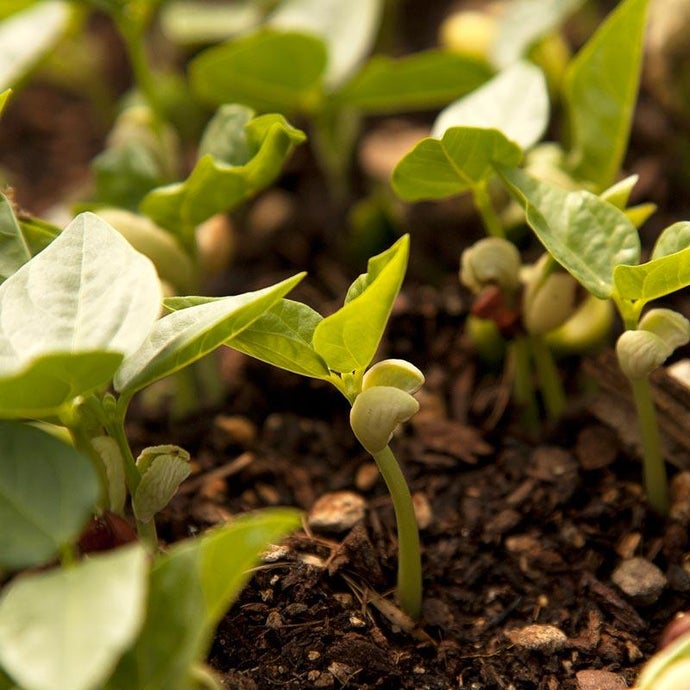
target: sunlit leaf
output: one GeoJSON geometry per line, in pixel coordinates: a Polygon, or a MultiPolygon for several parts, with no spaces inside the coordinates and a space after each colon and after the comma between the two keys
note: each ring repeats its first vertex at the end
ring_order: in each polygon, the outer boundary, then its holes
{"type": "Polygon", "coordinates": [[[0,23],[0,91],[17,85],[30,69],[53,48],[68,27],[72,12],[70,3],[59,0],[45,0],[11,16],[0,23]]]}
{"type": "Polygon", "coordinates": [[[141,545],[130,545],[108,553],[96,555],[72,567],[19,577],[7,586],[0,601],[0,660],[6,671],[28,690],[91,690],[102,685],[114,667],[123,651],[133,642],[144,621],[148,564],[147,555],[141,545]]]}
{"type": "Polygon", "coordinates": [[[508,166],[518,165],[523,155],[518,145],[510,141],[498,130],[464,127],[452,127],[444,133],[442,139],[424,138],[398,163],[393,172],[391,182],[395,193],[406,201],[417,201],[427,199],[440,199],[459,194],[480,184],[495,174],[492,163],[501,163],[508,166]]]}
{"type": "Polygon", "coordinates": [[[24,265],[0,286],[0,310],[2,317],[0,328],[0,373],[19,369],[34,357],[55,352],[80,352],[98,350],[127,353],[136,349],[146,336],[157,316],[161,301],[159,285],[155,270],[150,261],[136,251],[112,228],[94,214],[86,213],[77,217],[47,248],[24,265]]]}
{"type": "Polygon", "coordinates": [[[654,246],[651,258],[655,259],[675,253],[690,247],[690,222],[686,221],[677,222],[666,228],[661,232],[654,246]]]}
{"type": "Polygon", "coordinates": [[[61,548],[75,540],[94,509],[100,494],[99,482],[95,471],[88,459],[69,445],[41,430],[20,422],[0,421],[0,557],[0,567],[16,569],[43,564],[56,557],[61,548]]]}
{"type": "Polygon", "coordinates": [[[322,319],[321,315],[306,305],[284,298],[238,335],[224,343],[234,349],[271,364],[296,373],[316,378],[327,378],[329,374],[328,367],[322,358],[314,349],[312,342],[315,329],[322,319]]]}
{"type": "Polygon", "coordinates": [[[641,300],[647,302],[673,293],[690,285],[690,246],[673,254],[668,254],[639,265],[622,265],[615,268],[614,279],[616,289],[621,298],[631,301],[641,300]]]}
{"type": "Polygon", "coordinates": [[[324,78],[325,85],[331,89],[336,88],[352,75],[369,53],[375,40],[383,8],[383,0],[349,0],[345,3],[340,0],[283,0],[267,21],[268,26],[281,30],[302,32],[319,37],[327,46],[328,60],[324,78]]]}
{"type": "Polygon", "coordinates": [[[132,393],[194,362],[218,347],[226,340],[241,332],[295,286],[306,275],[302,273],[272,286],[256,291],[218,299],[170,313],[159,320],[139,350],[125,360],[114,379],[115,388],[120,392],[132,393]]]}
{"type": "Polygon", "coordinates": [[[249,578],[250,570],[266,547],[300,526],[299,512],[287,509],[275,509],[239,517],[231,523],[197,538],[178,543],[156,561],[151,576],[149,603],[146,621],[134,648],[124,658],[107,686],[107,690],[131,690],[135,688],[164,688],[168,690],[188,690],[191,666],[205,659],[214,628],[249,578]]]}
{"type": "Polygon", "coordinates": [[[319,38],[299,33],[287,33],[264,30],[203,51],[191,61],[189,68],[190,83],[193,91],[204,101],[217,105],[225,103],[241,103],[262,112],[272,111],[288,113],[310,110],[320,97],[323,78],[328,58],[325,44],[319,38]]]}
{"type": "Polygon", "coordinates": [[[409,253],[409,236],[405,235],[386,251],[368,261],[367,273],[361,275],[354,281],[347,294],[344,306],[318,323],[313,334],[313,347],[331,370],[341,373],[364,370],[373,359],[404,277],[409,253]]]}
{"type": "Polygon", "coordinates": [[[586,191],[569,192],[561,188],[549,185],[531,177],[518,169],[500,168],[500,174],[509,190],[525,210],[527,221],[549,253],[591,293],[600,298],[610,297],[613,290],[613,269],[620,264],[634,264],[639,260],[640,246],[637,230],[624,213],[611,204],[586,191]]]}
{"type": "Polygon", "coordinates": [[[566,107],[572,133],[571,163],[575,174],[584,180],[595,183],[600,191],[612,184],[621,165],[626,149],[639,85],[641,61],[643,54],[645,22],[648,0],[623,0],[606,19],[569,65],[565,78],[564,93],[566,107]]]}
{"type": "Polygon", "coordinates": [[[2,114],[3,110],[11,95],[12,91],[10,88],[0,92],[0,115],[2,114]]]}
{"type": "Polygon", "coordinates": [[[172,446],[170,452],[161,452],[154,457],[143,474],[132,500],[133,512],[139,521],[148,522],[161,510],[167,505],[177,491],[180,485],[189,475],[191,471],[189,460],[189,454],[178,448],[172,446]]]}
{"type": "Polygon", "coordinates": [[[523,150],[531,147],[541,138],[548,123],[549,115],[549,97],[545,78],[541,70],[529,62],[519,62],[510,66],[479,88],[448,106],[440,113],[432,128],[432,136],[439,138],[451,127],[472,127],[498,130],[509,140],[519,145],[523,150]]]}
{"type": "Polygon", "coordinates": [[[376,56],[366,63],[360,72],[340,90],[333,95],[337,102],[368,112],[376,113],[397,112],[407,109],[427,109],[442,106],[480,86],[489,79],[492,73],[486,64],[476,59],[448,51],[429,50],[400,58],[391,58],[387,56],[376,56]]]}

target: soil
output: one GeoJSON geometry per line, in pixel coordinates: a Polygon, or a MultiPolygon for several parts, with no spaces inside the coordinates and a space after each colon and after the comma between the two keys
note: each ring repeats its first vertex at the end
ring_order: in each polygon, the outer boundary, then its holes
{"type": "MultiPolygon", "coordinates": [[[[420,395],[421,411],[392,442],[416,498],[423,545],[424,618],[415,626],[395,607],[396,541],[392,505],[371,461],[352,437],[346,401],[326,385],[273,369],[226,349],[217,355],[224,401],[174,421],[141,401],[130,417],[129,432],[137,447],[172,441],[191,451],[196,469],[161,518],[160,535],[169,544],[241,513],[268,506],[291,505],[305,510],[304,528],[269,553],[218,628],[209,661],[228,688],[251,690],[322,688],[444,690],[454,688],[536,690],[611,690],[632,686],[641,665],[656,649],[663,630],[676,613],[690,607],[689,512],[664,520],[648,509],[640,483],[641,465],[625,419],[601,412],[629,406],[625,385],[597,392],[595,382],[614,372],[609,350],[588,360],[564,359],[570,402],[565,418],[533,439],[524,434],[500,370],[478,359],[463,330],[470,303],[456,281],[459,251],[483,232],[462,201],[421,205],[392,214],[401,225],[387,224],[375,239],[362,244],[355,234],[344,232],[349,212],[331,201],[306,148],[297,151],[279,185],[235,216],[237,253],[231,268],[207,288],[214,294],[251,290],[307,268],[310,276],[293,295],[325,313],[336,307],[350,281],[364,268],[365,257],[382,248],[402,229],[412,232],[411,267],[381,348],[380,357],[404,357],[423,369],[428,381],[420,395]],[[346,490],[362,499],[365,514],[350,525],[324,530],[309,525],[316,500],[346,490]],[[640,568],[637,594],[621,590],[617,569],[632,560],[640,568]]],[[[85,178],[88,159],[101,148],[106,128],[83,101],[54,87],[48,90],[52,102],[41,110],[34,105],[46,86],[27,86],[1,124],[2,164],[12,170],[17,200],[31,211],[40,212],[85,178]],[[37,111],[65,113],[61,119],[28,118],[37,111]],[[64,178],[31,175],[28,170],[60,170],[64,178]],[[86,137],[73,137],[74,122],[82,122],[86,137]],[[23,141],[35,143],[21,154],[23,141]],[[65,156],[74,163],[65,173],[65,156]]],[[[642,96],[626,169],[641,173],[640,197],[657,202],[661,210],[642,235],[647,245],[660,227],[690,215],[679,208],[684,181],[675,177],[673,122],[651,99],[642,96]]],[[[687,402],[662,371],[655,381],[658,394],[681,400],[664,414],[687,414],[687,402]]],[[[681,438],[674,438],[673,475],[690,468],[690,452],[681,438]]],[[[353,188],[362,195],[367,183],[358,177],[353,188]]],[[[676,305],[688,315],[687,298],[680,296],[676,305]]]]}

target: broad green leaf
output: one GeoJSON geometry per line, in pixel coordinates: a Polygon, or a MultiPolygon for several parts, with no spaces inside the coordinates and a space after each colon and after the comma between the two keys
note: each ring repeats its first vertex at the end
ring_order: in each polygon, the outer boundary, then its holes
{"type": "MultiPolygon", "coordinates": [[[[106,352],[128,354],[138,348],[148,334],[158,315],[161,299],[160,285],[153,265],[147,258],[135,251],[123,237],[94,214],[86,213],[76,217],[49,246],[25,264],[0,286],[0,376],[7,377],[18,373],[36,359],[54,354],[106,352]]],[[[93,380],[84,384],[91,389],[93,380]]]]}
{"type": "Polygon", "coordinates": [[[32,256],[37,254],[48,246],[60,233],[60,229],[52,224],[37,218],[20,218],[20,226],[32,256]]]}
{"type": "Polygon", "coordinates": [[[345,3],[340,0],[283,0],[267,21],[268,26],[278,30],[303,32],[320,38],[327,45],[328,61],[324,76],[324,82],[329,89],[336,89],[349,77],[354,73],[371,50],[378,31],[379,24],[383,9],[383,0],[349,0],[345,3]]]}
{"type": "Polygon", "coordinates": [[[625,300],[632,301],[642,300],[644,303],[673,293],[690,285],[690,246],[682,250],[672,254],[661,256],[646,263],[635,265],[623,265],[617,266],[614,272],[614,280],[616,289],[620,297],[625,300]]]}
{"type": "Polygon", "coordinates": [[[581,179],[595,183],[599,191],[612,184],[621,165],[626,149],[638,90],[644,42],[645,22],[648,0],[624,0],[613,11],[571,62],[565,75],[564,94],[567,114],[570,122],[572,146],[572,169],[581,179]]]}
{"type": "Polygon", "coordinates": [[[508,166],[518,165],[523,155],[519,146],[508,140],[499,130],[465,127],[451,127],[444,134],[442,139],[430,138],[422,139],[409,153],[404,156],[394,169],[391,180],[392,186],[396,194],[406,201],[412,201],[440,199],[459,194],[479,185],[495,174],[491,164],[498,163],[508,166]]]}
{"type": "Polygon", "coordinates": [[[135,688],[164,688],[168,690],[188,690],[190,667],[205,658],[214,628],[249,578],[250,570],[266,547],[300,526],[299,512],[287,509],[273,509],[239,517],[229,524],[197,538],[178,543],[156,561],[152,570],[147,618],[142,631],[132,651],[128,652],[108,685],[106,690],[131,690],[135,688]]]}
{"type": "Polygon", "coordinates": [[[120,392],[130,394],[189,365],[218,347],[226,340],[238,334],[294,287],[306,275],[302,273],[272,286],[256,291],[219,299],[168,314],[159,320],[140,349],[125,360],[114,378],[115,388],[120,392]]]}
{"type": "Polygon", "coordinates": [[[651,258],[655,259],[675,253],[690,247],[690,222],[686,221],[677,222],[666,228],[661,232],[654,246],[651,258]]]}
{"type": "Polygon", "coordinates": [[[510,66],[479,88],[448,106],[440,113],[432,128],[432,136],[439,138],[451,127],[472,127],[498,130],[509,140],[517,144],[524,150],[534,145],[542,136],[548,123],[549,115],[549,97],[545,78],[541,70],[529,62],[519,62],[510,66]]]}
{"type": "Polygon", "coordinates": [[[306,305],[292,300],[283,299],[238,335],[225,342],[227,346],[263,361],[295,373],[316,378],[328,378],[329,372],[327,365],[321,357],[314,349],[312,342],[315,329],[322,319],[321,315],[306,305]]]}
{"type": "Polygon", "coordinates": [[[497,19],[498,24],[496,35],[490,50],[493,64],[500,68],[504,68],[526,56],[529,49],[540,39],[557,30],[567,17],[582,5],[585,0],[511,0],[497,19]]]}
{"type": "Polygon", "coordinates": [[[509,190],[525,210],[527,222],[554,259],[558,262],[593,295],[603,299],[611,296],[613,289],[613,269],[620,264],[634,264],[639,260],[640,246],[637,230],[621,210],[587,191],[569,192],[561,188],[541,182],[518,169],[500,168],[500,175],[509,190]]]}
{"type": "Polygon", "coordinates": [[[53,48],[68,27],[72,13],[70,3],[59,0],[46,0],[11,16],[0,23],[0,91],[17,85],[30,69],[53,48]]]}
{"type": "Polygon", "coordinates": [[[239,106],[224,106],[217,116],[227,121],[228,127],[224,128],[217,118],[212,126],[225,134],[225,146],[220,145],[218,136],[205,138],[204,146],[209,150],[231,156],[229,161],[221,160],[211,153],[204,153],[185,182],[154,189],[142,201],[141,210],[159,225],[183,234],[185,240],[194,227],[215,214],[232,209],[272,183],[280,173],[283,164],[295,145],[305,141],[304,133],[294,128],[280,115],[271,114],[258,117],[245,123],[238,113],[244,110],[239,106]],[[232,125],[244,130],[241,134],[232,125]]]}
{"type": "Polygon", "coordinates": [[[205,50],[192,60],[189,67],[190,84],[193,91],[203,100],[211,104],[240,103],[264,112],[273,111],[285,113],[308,111],[318,104],[321,97],[322,82],[328,58],[325,44],[320,39],[300,33],[286,33],[267,30],[261,31],[205,50]]]}
{"type": "Polygon", "coordinates": [[[32,257],[14,213],[11,202],[4,195],[0,194],[0,283],[14,273],[32,257]]]}
{"type": "Polygon", "coordinates": [[[33,5],[38,4],[39,0],[4,0],[3,4],[0,7],[0,19],[4,19],[16,13],[26,9],[33,5]]]}
{"type": "Polygon", "coordinates": [[[148,522],[167,505],[177,491],[180,485],[189,475],[191,471],[188,453],[169,452],[157,454],[144,473],[133,497],[132,502],[133,512],[139,521],[148,522]]]}
{"type": "Polygon", "coordinates": [[[323,358],[330,370],[341,373],[362,371],[369,365],[375,354],[405,274],[409,251],[409,236],[405,235],[386,251],[369,260],[366,274],[359,275],[350,288],[343,307],[317,324],[313,337],[313,349],[323,358]]]}
{"type": "Polygon", "coordinates": [[[439,107],[479,87],[490,78],[492,72],[486,64],[476,59],[448,51],[431,50],[396,59],[385,56],[376,56],[369,60],[358,74],[340,90],[334,94],[336,102],[372,113],[400,112],[405,109],[426,109],[439,107]]]}
{"type": "Polygon", "coordinates": [[[0,567],[16,569],[43,564],[54,558],[65,545],[75,541],[94,508],[101,492],[96,473],[88,459],[72,447],[40,429],[18,422],[0,421],[0,557],[0,567]]]}
{"type": "Polygon", "coordinates": [[[93,556],[74,566],[20,577],[7,586],[0,601],[0,661],[7,672],[26,690],[90,690],[102,686],[123,652],[134,640],[144,621],[148,564],[147,555],[141,545],[130,545],[107,553],[93,556]]]}
{"type": "Polygon", "coordinates": [[[59,413],[60,409],[80,395],[85,395],[104,388],[111,382],[115,373],[122,362],[124,356],[120,353],[100,351],[73,353],[59,353],[38,355],[28,363],[26,367],[10,375],[0,377],[0,418],[42,418],[59,413]]]}

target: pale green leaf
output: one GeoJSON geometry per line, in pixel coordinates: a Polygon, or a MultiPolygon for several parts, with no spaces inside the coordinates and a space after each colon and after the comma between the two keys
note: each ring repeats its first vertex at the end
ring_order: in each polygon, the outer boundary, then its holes
{"type": "Polygon", "coordinates": [[[635,174],[618,181],[600,194],[600,198],[612,204],[623,211],[627,206],[633,189],[639,178],[639,175],[635,174]]]}
{"type": "Polygon", "coordinates": [[[107,481],[108,503],[109,510],[119,514],[123,514],[127,497],[127,490],[124,466],[125,461],[116,440],[108,436],[99,436],[91,439],[91,444],[102,461],[107,481]]]}
{"type": "Polygon", "coordinates": [[[114,384],[117,391],[130,394],[189,365],[218,347],[226,340],[238,334],[294,287],[306,275],[302,273],[272,286],[256,291],[219,299],[168,314],[159,320],[139,350],[125,360],[115,377],[114,384]]]}
{"type": "Polygon", "coordinates": [[[37,4],[41,0],[3,0],[3,2],[0,6],[0,19],[4,19],[9,16],[26,9],[31,6],[37,4]]]}
{"type": "Polygon", "coordinates": [[[583,180],[595,183],[599,191],[612,184],[621,166],[626,149],[638,90],[644,43],[645,22],[648,0],[624,0],[613,11],[571,62],[565,75],[564,94],[567,114],[570,122],[572,143],[571,158],[572,171],[583,180]]]}
{"type": "Polygon", "coordinates": [[[490,51],[493,64],[500,68],[504,68],[526,56],[529,49],[540,39],[557,30],[567,17],[582,5],[585,0],[511,0],[498,17],[496,35],[492,43],[490,51]]]}
{"type": "Polygon", "coordinates": [[[0,23],[0,91],[17,85],[32,67],[54,47],[68,27],[72,13],[70,3],[59,0],[45,0],[10,17],[0,23]]]}
{"type": "MultiPolygon", "coordinates": [[[[160,287],[154,266],[147,258],[135,251],[127,241],[109,225],[93,214],[86,213],[79,216],[45,249],[26,263],[0,286],[0,375],[4,378],[17,374],[34,360],[52,354],[73,354],[103,351],[125,354],[135,351],[147,336],[158,315],[161,299],[160,287]]],[[[88,381],[85,387],[92,387],[94,382],[88,381]]]]}
{"type": "Polygon", "coordinates": [[[328,58],[325,44],[320,39],[300,33],[287,33],[263,30],[203,51],[191,61],[189,68],[190,85],[193,91],[203,100],[211,104],[240,103],[264,112],[271,111],[287,113],[309,110],[321,99],[322,82],[328,58]]]}
{"type": "Polygon", "coordinates": [[[690,285],[690,246],[675,253],[661,256],[643,264],[635,265],[623,265],[617,266],[614,272],[614,280],[616,289],[620,297],[625,300],[632,301],[640,300],[644,303],[673,293],[690,285]]]}
{"type": "Polygon", "coordinates": [[[329,377],[328,367],[320,355],[316,353],[312,344],[315,329],[322,319],[321,315],[306,305],[292,300],[283,299],[239,334],[225,343],[230,347],[255,358],[301,375],[324,379],[329,377]]]}
{"type": "Polygon", "coordinates": [[[383,8],[383,0],[349,0],[345,3],[340,0],[283,0],[267,21],[267,25],[273,28],[286,31],[295,31],[315,35],[327,45],[328,61],[324,76],[325,85],[331,90],[337,88],[354,73],[369,53],[376,37],[383,8]]]}
{"type": "Polygon", "coordinates": [[[448,51],[430,50],[399,58],[391,58],[387,56],[376,56],[367,62],[359,73],[339,91],[334,94],[336,103],[350,106],[369,113],[385,113],[409,110],[437,108],[477,88],[489,79],[492,73],[486,64],[476,59],[448,51]]]}
{"type": "Polygon", "coordinates": [[[390,248],[381,254],[369,260],[367,273],[355,280],[349,291],[344,306],[318,323],[313,336],[313,347],[332,371],[343,373],[364,370],[373,359],[404,277],[409,253],[409,236],[405,235],[390,248]]]}
{"type": "MultiPolygon", "coordinates": [[[[4,195],[0,194],[0,283],[14,273],[31,258],[31,254],[12,207],[12,203],[4,195]]],[[[3,107],[0,103],[0,112],[3,107]]]]}
{"type": "Polygon", "coordinates": [[[178,454],[160,454],[155,457],[141,479],[132,500],[132,507],[136,518],[142,522],[148,522],[169,503],[177,491],[180,485],[189,475],[191,471],[188,455],[186,458],[178,454]]]}
{"type": "Polygon", "coordinates": [[[28,363],[25,368],[11,375],[0,377],[0,418],[42,418],[58,413],[63,405],[71,402],[79,395],[85,395],[104,388],[109,384],[123,359],[123,355],[119,353],[100,351],[75,353],[39,355],[28,363]]]}
{"type": "Polygon", "coordinates": [[[664,229],[660,234],[654,246],[651,258],[655,259],[675,253],[690,247],[690,222],[686,221],[681,221],[673,224],[664,229]]]}
{"type": "Polygon", "coordinates": [[[424,138],[398,163],[393,172],[391,182],[395,193],[406,201],[412,201],[440,199],[459,194],[479,185],[495,174],[492,164],[499,163],[509,166],[518,165],[523,155],[518,145],[508,140],[501,132],[492,129],[461,127],[452,127],[445,132],[442,139],[424,138]]]}
{"type": "Polygon", "coordinates": [[[135,688],[164,688],[168,690],[188,690],[191,666],[206,657],[214,628],[249,578],[250,570],[266,547],[300,526],[299,512],[286,509],[272,509],[236,518],[230,523],[197,538],[178,543],[156,561],[151,576],[149,603],[146,621],[134,648],[125,657],[108,685],[108,690],[131,690],[135,688]]]}
{"type": "Polygon", "coordinates": [[[143,623],[145,611],[148,557],[141,545],[130,545],[107,553],[94,556],[72,567],[19,577],[7,586],[0,601],[0,661],[7,672],[26,690],[91,690],[102,686],[123,652],[134,640],[143,623]]]}
{"type": "Polygon", "coordinates": [[[280,115],[270,114],[247,120],[248,111],[240,106],[231,106],[221,108],[203,142],[202,154],[186,181],[153,189],[142,201],[141,210],[161,226],[182,233],[185,238],[196,226],[216,213],[229,211],[272,183],[281,172],[283,164],[295,145],[305,141],[304,133],[294,128],[280,115]],[[228,156],[226,160],[216,157],[219,155],[228,156]]]}
{"type": "Polygon", "coordinates": [[[432,128],[432,137],[440,138],[450,127],[470,127],[499,130],[508,140],[517,144],[524,150],[534,145],[542,136],[548,123],[549,115],[549,97],[545,78],[541,70],[529,62],[519,62],[510,66],[479,88],[448,106],[440,113],[432,128]]]}
{"type": "Polygon", "coordinates": [[[0,567],[16,569],[43,564],[56,556],[61,548],[75,540],[94,509],[100,494],[98,478],[89,460],[72,447],[40,429],[18,422],[0,421],[0,557],[0,567]]]}
{"type": "Polygon", "coordinates": [[[613,289],[613,269],[620,264],[634,264],[639,260],[640,246],[637,230],[621,210],[587,191],[571,192],[542,182],[517,169],[501,168],[499,172],[509,190],[525,210],[527,222],[554,259],[558,262],[593,295],[603,299],[611,296],[613,289]]]}

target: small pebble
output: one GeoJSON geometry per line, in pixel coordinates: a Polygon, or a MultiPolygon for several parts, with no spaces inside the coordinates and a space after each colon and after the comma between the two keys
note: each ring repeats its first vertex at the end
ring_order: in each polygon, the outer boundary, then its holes
{"type": "Polygon", "coordinates": [[[564,632],[554,625],[533,624],[522,628],[506,631],[506,635],[515,646],[535,651],[539,651],[548,654],[562,650],[566,646],[568,639],[564,632]]]}
{"type": "Polygon", "coordinates": [[[257,434],[257,430],[256,425],[247,418],[242,416],[218,415],[214,419],[214,438],[218,447],[222,447],[229,444],[236,444],[246,448],[252,446],[256,440],[257,434]]]}
{"type": "Polygon", "coordinates": [[[588,471],[601,469],[610,465],[615,461],[618,453],[618,440],[615,432],[604,426],[587,426],[578,434],[575,451],[576,456],[582,468],[588,471]]]}
{"type": "Polygon", "coordinates": [[[359,468],[355,477],[355,485],[358,490],[365,492],[370,490],[374,487],[378,480],[380,475],[378,468],[375,463],[364,463],[359,468]]]}
{"type": "Polygon", "coordinates": [[[601,670],[583,670],[576,673],[577,686],[578,690],[621,690],[629,688],[624,678],[618,674],[609,671],[601,670]]]}
{"type": "Polygon", "coordinates": [[[421,493],[414,493],[412,496],[413,506],[417,523],[420,530],[425,530],[433,523],[433,512],[429,501],[425,495],[421,493]]]}
{"type": "Polygon", "coordinates": [[[635,557],[622,561],[612,574],[612,581],[627,595],[636,602],[642,604],[650,604],[656,601],[667,584],[667,579],[661,570],[651,562],[641,557],[635,557]]]}
{"type": "Polygon", "coordinates": [[[686,471],[682,471],[675,475],[671,481],[670,486],[670,507],[669,516],[673,519],[686,525],[690,523],[690,472],[686,471]]]}
{"type": "Polygon", "coordinates": [[[311,528],[334,532],[342,532],[351,528],[358,522],[364,518],[366,506],[366,502],[360,495],[350,491],[340,491],[325,494],[315,502],[308,514],[308,523],[311,528]]]}

